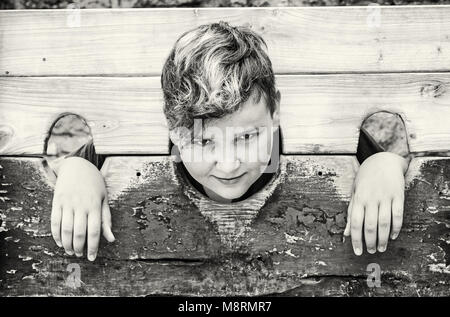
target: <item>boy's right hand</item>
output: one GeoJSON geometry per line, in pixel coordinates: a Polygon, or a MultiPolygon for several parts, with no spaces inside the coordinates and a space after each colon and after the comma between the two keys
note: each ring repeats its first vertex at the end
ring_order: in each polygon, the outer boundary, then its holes
{"type": "Polygon", "coordinates": [[[79,257],[83,256],[83,252],[86,238],[87,238],[87,253],[89,261],[94,261],[96,257],[100,238],[100,233],[102,230],[104,238],[108,241],[112,243],[115,239],[111,229],[111,215],[108,203],[106,187],[103,177],[99,170],[91,162],[79,157],[68,157],[60,166],[54,192],[52,207],[51,222],[51,229],[54,240],[59,247],[64,247],[67,254],[71,255],[75,254],[79,257]]]}

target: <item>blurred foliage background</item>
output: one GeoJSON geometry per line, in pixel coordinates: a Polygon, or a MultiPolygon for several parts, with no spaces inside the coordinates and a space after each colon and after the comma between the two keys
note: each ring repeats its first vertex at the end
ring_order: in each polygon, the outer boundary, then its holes
{"type": "Polygon", "coordinates": [[[375,0],[371,1],[363,0],[74,0],[0,0],[0,9],[61,9],[66,8],[69,4],[74,3],[81,8],[141,8],[164,7],[253,7],[276,6],[288,7],[293,6],[340,6],[367,5],[371,3],[377,3],[381,5],[410,5],[433,4],[450,4],[450,0],[425,0],[421,1],[413,0],[375,0]]]}

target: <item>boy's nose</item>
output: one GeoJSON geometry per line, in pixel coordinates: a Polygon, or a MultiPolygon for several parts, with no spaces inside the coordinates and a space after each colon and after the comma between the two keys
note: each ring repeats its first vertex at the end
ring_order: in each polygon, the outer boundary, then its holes
{"type": "Polygon", "coordinates": [[[240,165],[240,161],[238,160],[229,160],[225,161],[218,161],[216,164],[216,169],[222,174],[217,176],[222,177],[231,177],[240,176],[232,174],[239,169],[240,165]]]}
{"type": "Polygon", "coordinates": [[[227,147],[220,147],[216,150],[214,154],[214,158],[216,163],[216,168],[220,173],[219,177],[234,177],[235,171],[239,170],[240,164],[240,160],[238,157],[236,150],[234,146],[229,146],[227,147]]]}

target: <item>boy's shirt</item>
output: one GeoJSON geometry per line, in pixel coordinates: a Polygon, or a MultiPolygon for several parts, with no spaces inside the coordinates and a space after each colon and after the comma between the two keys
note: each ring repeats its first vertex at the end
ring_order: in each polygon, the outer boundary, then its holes
{"type": "MultiPolygon", "coordinates": [[[[363,127],[360,131],[361,131],[358,144],[356,156],[360,164],[370,156],[376,153],[385,151],[367,132],[363,127]]],[[[96,154],[92,138],[85,144],[76,150],[68,154],[66,157],[81,157],[89,161],[93,164],[100,170],[107,156],[108,155],[96,154]]],[[[249,197],[263,188],[276,173],[263,173],[250,187],[246,193],[238,199],[234,199],[230,202],[235,202],[243,200],[249,197]]],[[[195,180],[188,172],[184,165],[181,162],[180,166],[192,185],[200,191],[203,195],[207,196],[207,195],[202,185],[195,180]]],[[[273,160],[269,160],[269,167],[272,161],[273,160]]]]}

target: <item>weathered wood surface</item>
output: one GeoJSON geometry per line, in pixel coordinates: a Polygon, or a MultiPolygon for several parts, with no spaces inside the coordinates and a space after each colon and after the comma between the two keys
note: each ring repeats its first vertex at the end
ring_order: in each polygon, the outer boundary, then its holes
{"type": "Polygon", "coordinates": [[[350,241],[341,242],[351,185],[357,166],[355,157],[293,156],[282,156],[279,183],[256,217],[239,238],[222,241],[219,224],[205,218],[195,200],[199,194],[177,174],[170,157],[109,157],[103,171],[108,185],[116,242],[108,245],[102,240],[98,259],[93,263],[63,254],[51,239],[49,222],[53,185],[47,179],[40,158],[0,158],[1,185],[0,210],[3,223],[0,235],[0,294],[5,296],[18,295],[139,295],[162,294],[207,295],[311,295],[360,296],[364,295],[413,296],[449,296],[450,282],[450,216],[450,158],[417,158],[412,161],[408,172],[404,224],[399,239],[390,241],[386,253],[357,257],[353,254],[350,241]],[[379,263],[382,272],[380,288],[369,288],[366,283],[368,263],[379,263]],[[65,270],[70,262],[81,266],[81,287],[74,289],[66,285],[65,281],[70,273],[65,270]]]}
{"type": "MultiPolygon", "coordinates": [[[[356,153],[360,126],[365,118],[378,111],[388,111],[400,114],[405,122],[411,152],[448,150],[450,135],[450,74],[441,73],[403,73],[395,74],[300,75],[277,76],[277,85],[281,92],[281,125],[283,133],[283,152],[287,154],[310,153],[356,153]]],[[[168,132],[162,108],[163,103],[159,77],[123,77],[117,78],[89,77],[12,77],[0,79],[0,153],[4,155],[43,154],[44,142],[52,124],[61,113],[75,113],[85,118],[92,131],[97,152],[108,154],[169,154],[168,132]]]]}
{"type": "Polygon", "coordinates": [[[181,33],[198,25],[221,20],[228,21],[234,25],[249,25],[267,40],[276,73],[283,73],[421,71],[450,70],[450,6],[402,6],[398,7],[384,6],[358,7],[289,8],[141,9],[103,10],[60,10],[6,11],[0,12],[0,75],[24,76],[33,75],[96,75],[100,74],[123,75],[156,75],[160,73],[163,63],[175,41],[181,33]]]}
{"type": "Polygon", "coordinates": [[[17,155],[30,154],[44,154],[44,142],[51,129],[52,125],[62,113],[72,113],[82,116],[86,121],[90,128],[95,141],[96,150],[100,153],[124,153],[169,154],[169,137],[164,114],[160,84],[160,78],[118,78],[84,77],[73,78],[67,77],[57,77],[39,78],[29,77],[19,78],[0,78],[0,153],[17,155]]]}

